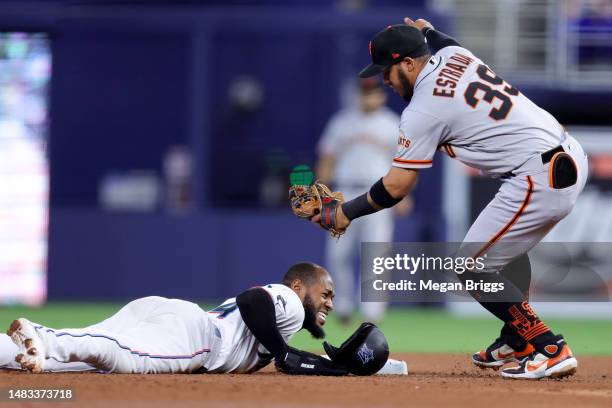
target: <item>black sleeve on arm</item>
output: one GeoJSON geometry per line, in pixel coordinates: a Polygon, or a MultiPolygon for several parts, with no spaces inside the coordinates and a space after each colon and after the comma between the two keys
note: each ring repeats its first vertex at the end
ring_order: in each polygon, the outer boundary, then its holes
{"type": "Polygon", "coordinates": [[[429,47],[433,54],[437,53],[441,49],[450,46],[460,46],[460,44],[453,38],[443,33],[427,27],[422,30],[422,32],[427,40],[429,47]]]}
{"type": "Polygon", "coordinates": [[[275,356],[283,355],[287,351],[287,346],[278,329],[276,322],[276,315],[274,303],[269,294],[264,288],[252,288],[236,296],[236,303],[243,320],[251,332],[255,337],[269,352],[275,356]]]}
{"type": "Polygon", "coordinates": [[[342,210],[345,216],[351,221],[357,218],[374,213],[378,211],[378,209],[371,205],[367,197],[369,193],[365,193],[353,199],[342,204],[342,210]]]}
{"type": "Polygon", "coordinates": [[[315,354],[293,348],[288,345],[287,352],[282,356],[276,357],[275,364],[278,370],[286,374],[309,375],[340,376],[348,375],[348,369],[343,365],[315,354]]]}
{"type": "Polygon", "coordinates": [[[242,318],[248,328],[255,337],[275,358],[277,368],[281,371],[288,374],[317,375],[331,375],[335,376],[348,374],[346,368],[337,363],[314,354],[295,349],[287,345],[281,335],[276,323],[276,314],[273,300],[264,288],[252,288],[242,293],[236,297],[236,303],[242,318]]]}

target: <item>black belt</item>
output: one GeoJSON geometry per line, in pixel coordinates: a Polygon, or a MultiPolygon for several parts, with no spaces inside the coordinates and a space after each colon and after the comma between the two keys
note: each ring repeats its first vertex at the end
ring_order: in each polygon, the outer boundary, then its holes
{"type": "MultiPolygon", "coordinates": [[[[546,164],[550,162],[552,158],[556,153],[563,152],[565,151],[562,145],[560,145],[543,153],[541,155],[542,164],[546,164]]],[[[511,171],[508,172],[503,174],[500,178],[503,179],[514,177],[516,175],[511,171]]]]}
{"type": "Polygon", "coordinates": [[[546,164],[550,162],[552,158],[556,153],[563,152],[565,151],[562,145],[560,145],[556,147],[541,154],[541,159],[543,164],[546,164]]]}

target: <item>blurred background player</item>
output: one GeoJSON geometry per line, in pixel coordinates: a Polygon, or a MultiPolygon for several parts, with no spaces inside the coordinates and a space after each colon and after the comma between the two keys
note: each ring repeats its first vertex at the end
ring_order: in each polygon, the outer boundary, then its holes
{"type": "MultiPolygon", "coordinates": [[[[325,184],[333,185],[334,189],[343,191],[347,200],[356,197],[362,189],[367,187],[385,173],[396,148],[398,134],[399,116],[385,105],[388,100],[381,81],[369,78],[358,81],[359,95],[359,105],[341,110],[332,116],[326,126],[317,148],[319,156],[316,171],[317,178],[325,184]]],[[[366,217],[354,224],[340,240],[329,237],[326,243],[326,263],[334,277],[337,292],[336,309],[342,322],[348,323],[356,305],[356,300],[360,298],[355,280],[356,263],[362,242],[388,242],[393,240],[394,224],[393,214],[406,215],[411,209],[412,203],[408,197],[395,211],[381,211],[370,218],[366,217]]],[[[361,310],[366,320],[375,322],[382,320],[386,307],[386,302],[361,302],[361,310]]]]}

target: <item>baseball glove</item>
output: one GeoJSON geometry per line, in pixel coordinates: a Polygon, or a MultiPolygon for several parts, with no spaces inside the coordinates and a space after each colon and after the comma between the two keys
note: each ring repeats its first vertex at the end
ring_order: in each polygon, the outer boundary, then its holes
{"type": "Polygon", "coordinates": [[[321,214],[320,226],[329,231],[333,237],[340,237],[345,231],[336,229],[336,210],[338,205],[342,204],[345,200],[342,192],[333,192],[325,185],[315,181],[312,185],[292,185],[289,190],[289,197],[292,210],[295,215],[300,218],[310,219],[317,214],[321,214]]]}

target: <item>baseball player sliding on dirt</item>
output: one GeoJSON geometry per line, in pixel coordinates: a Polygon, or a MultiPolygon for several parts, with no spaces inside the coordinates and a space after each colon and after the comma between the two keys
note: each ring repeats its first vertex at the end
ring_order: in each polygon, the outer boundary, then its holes
{"type": "MultiPolygon", "coordinates": [[[[378,33],[369,44],[372,63],[359,74],[363,78],[383,73],[385,83],[408,102],[401,116],[397,154],[388,173],[372,186],[369,191],[350,201],[322,197],[320,213],[311,219],[340,236],[354,219],[394,206],[414,187],[419,170],[431,167],[434,153],[439,150],[489,176],[501,178],[503,182],[497,194],[481,213],[467,233],[461,248],[475,258],[486,255],[486,273],[478,273],[476,278],[505,283],[504,295],[476,291],[470,292],[481,305],[504,322],[500,337],[484,351],[474,354],[473,362],[480,367],[499,368],[508,362],[517,361],[519,366],[502,370],[502,377],[536,379],[546,377],[563,377],[576,372],[577,361],[562,336],[554,334],[540,319],[522,295],[529,290],[529,283],[521,283],[511,274],[503,274],[509,264],[517,262],[570,212],[587,179],[587,158],[580,144],[547,112],[537,106],[518,90],[505,81],[468,50],[462,47],[452,38],[438,31],[427,21],[405,18],[405,25],[393,25],[378,33]]],[[[474,272],[458,275],[463,280],[474,272]]]]}
{"type": "Polygon", "coordinates": [[[292,266],[285,275],[282,284],[273,284],[252,288],[206,312],[196,304],[182,300],[157,297],[147,297],[132,301],[108,319],[83,329],[52,329],[21,318],[12,323],[7,334],[17,347],[15,348],[6,337],[0,339],[0,368],[22,368],[38,374],[47,371],[77,371],[98,370],[117,373],[251,373],[263,368],[274,359],[277,369],[288,374],[345,375],[349,373],[367,375],[376,373],[387,363],[388,346],[383,334],[374,324],[365,323],[339,348],[323,343],[330,359],[290,347],[286,344],[294,334],[305,327],[316,339],[325,337],[323,326],[333,307],[334,288],[332,279],[324,268],[312,263],[302,262],[292,266]]]}

